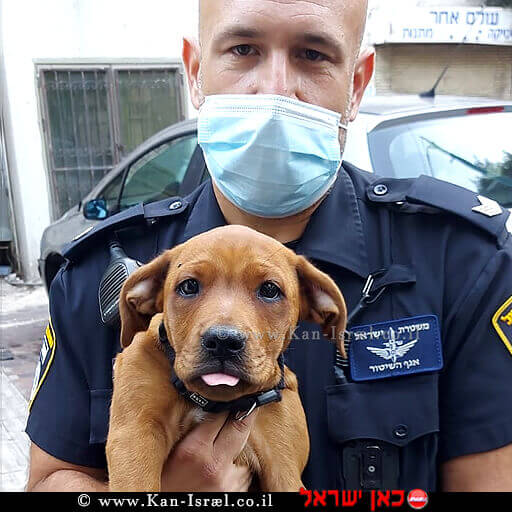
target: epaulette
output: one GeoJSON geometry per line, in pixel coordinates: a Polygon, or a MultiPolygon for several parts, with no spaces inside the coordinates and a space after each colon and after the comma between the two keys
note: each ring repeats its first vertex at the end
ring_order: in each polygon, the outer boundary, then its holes
{"type": "Polygon", "coordinates": [[[499,247],[503,247],[512,232],[512,213],[503,208],[495,201],[465,188],[434,178],[423,175],[417,178],[404,179],[380,178],[370,184],[367,188],[367,197],[372,202],[391,205],[398,211],[405,213],[436,213],[445,212],[453,214],[464,219],[493,236],[499,247]]]}
{"type": "Polygon", "coordinates": [[[64,258],[70,261],[76,260],[82,254],[88,250],[95,244],[107,237],[111,237],[114,232],[143,223],[150,225],[154,224],[159,218],[178,215],[186,210],[189,204],[187,200],[179,197],[174,197],[145,205],[141,203],[97,223],[75,237],[72,242],[65,247],[63,253],[64,258]]]}

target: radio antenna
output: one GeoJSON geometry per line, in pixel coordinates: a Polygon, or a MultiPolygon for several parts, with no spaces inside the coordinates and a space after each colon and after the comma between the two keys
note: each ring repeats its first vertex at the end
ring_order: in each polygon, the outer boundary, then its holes
{"type": "MultiPolygon", "coordinates": [[[[430,90],[420,93],[419,96],[423,98],[433,98],[436,96],[436,92],[437,88],[444,77],[446,73],[453,63],[453,59],[455,55],[458,51],[461,46],[465,45],[465,44],[470,33],[473,29],[474,25],[469,28],[467,33],[464,37],[461,42],[456,45],[451,54],[447,63],[433,86],[430,90]]],[[[485,7],[482,3],[481,7],[482,13],[485,7]]]]}

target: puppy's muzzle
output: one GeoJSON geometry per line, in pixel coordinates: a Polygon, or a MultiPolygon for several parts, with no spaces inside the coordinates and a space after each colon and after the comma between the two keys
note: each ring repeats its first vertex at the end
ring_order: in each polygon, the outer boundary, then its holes
{"type": "Polygon", "coordinates": [[[229,359],[238,356],[242,353],[246,346],[247,336],[237,328],[232,326],[212,326],[205,331],[201,338],[201,345],[209,356],[219,359],[229,359]]]}

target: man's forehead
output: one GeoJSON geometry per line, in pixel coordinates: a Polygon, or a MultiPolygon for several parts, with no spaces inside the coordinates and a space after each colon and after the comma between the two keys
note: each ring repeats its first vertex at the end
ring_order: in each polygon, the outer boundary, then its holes
{"type": "Polygon", "coordinates": [[[207,9],[223,9],[228,6],[234,6],[239,5],[247,8],[252,5],[257,6],[265,3],[269,5],[273,4],[279,7],[286,7],[291,8],[298,7],[307,8],[308,4],[317,6],[321,8],[327,8],[332,10],[350,8],[359,8],[366,12],[368,0],[285,0],[199,0],[199,6],[200,10],[206,12],[207,9]]]}
{"type": "Polygon", "coordinates": [[[242,18],[263,21],[266,14],[269,20],[276,20],[281,16],[290,21],[289,26],[303,22],[317,18],[321,24],[339,25],[346,30],[348,26],[357,34],[363,25],[366,18],[367,0],[317,0],[313,1],[303,0],[200,0],[200,31],[216,32],[219,27],[219,22],[232,23],[242,23],[242,18]]]}

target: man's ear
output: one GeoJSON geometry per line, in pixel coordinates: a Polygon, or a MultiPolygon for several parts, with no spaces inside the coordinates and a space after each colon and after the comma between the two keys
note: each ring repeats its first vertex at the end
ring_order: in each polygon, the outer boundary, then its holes
{"type": "Polygon", "coordinates": [[[163,311],[163,288],[172,256],[173,251],[171,249],[139,269],[131,275],[124,284],[121,291],[119,305],[121,321],[121,347],[126,347],[131,343],[136,333],[147,330],[152,317],[157,313],[163,311]]]}
{"type": "Polygon", "coordinates": [[[200,81],[200,72],[201,52],[198,40],[184,38],[183,41],[182,54],[182,58],[186,72],[188,81],[190,97],[192,103],[196,109],[199,109],[203,100],[200,81]]]}
{"type": "Polygon", "coordinates": [[[353,80],[353,89],[350,110],[350,121],[354,121],[357,116],[364,93],[373,75],[375,64],[375,49],[371,47],[362,48],[362,49],[356,62],[353,80]]]}
{"type": "Polygon", "coordinates": [[[311,321],[321,324],[324,335],[336,342],[338,350],[346,358],[344,343],[347,315],[347,310],[343,296],[334,281],[326,274],[316,268],[302,256],[297,256],[296,268],[299,279],[301,299],[300,320],[311,321]]]}

